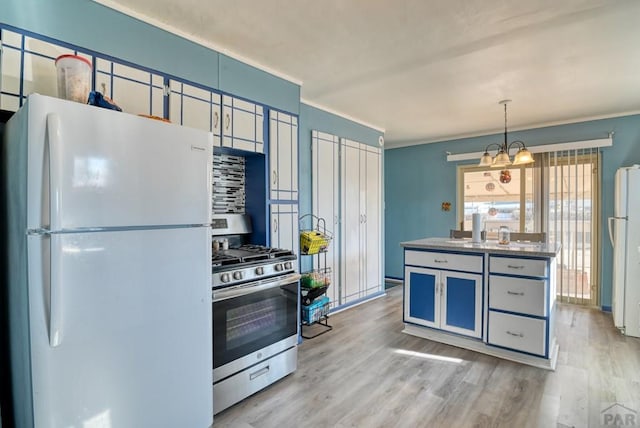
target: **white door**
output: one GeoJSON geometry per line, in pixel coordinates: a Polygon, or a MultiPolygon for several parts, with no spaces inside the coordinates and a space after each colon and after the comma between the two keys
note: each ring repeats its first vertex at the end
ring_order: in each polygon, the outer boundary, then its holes
{"type": "Polygon", "coordinates": [[[27,228],[36,229],[50,224],[53,230],[131,226],[203,224],[209,220],[212,146],[211,134],[203,131],[48,97],[33,95],[28,100],[28,112],[31,126],[29,131],[28,224],[27,228]]]}
{"type": "Polygon", "coordinates": [[[270,246],[277,248],[288,249],[292,250],[295,254],[299,254],[299,237],[298,214],[298,204],[271,204],[270,208],[271,222],[271,239],[270,246]]]}
{"type": "Polygon", "coordinates": [[[210,280],[210,237],[207,227],[194,228],[55,234],[48,237],[32,236],[28,237],[31,355],[35,426],[56,428],[97,426],[114,427],[178,426],[207,427],[212,423],[212,324],[210,280]]]}
{"type": "Polygon", "coordinates": [[[339,175],[340,171],[339,156],[339,138],[334,135],[313,131],[312,136],[312,213],[319,218],[324,219],[328,231],[333,235],[333,239],[328,248],[326,255],[321,255],[319,260],[317,256],[313,257],[313,269],[328,267],[331,271],[331,285],[326,292],[331,301],[332,307],[340,305],[340,285],[338,271],[340,267],[339,258],[339,193],[339,175]]]}
{"type": "Polygon", "coordinates": [[[297,181],[298,171],[297,136],[297,118],[287,114],[271,110],[270,113],[270,137],[269,142],[270,148],[269,153],[270,157],[269,161],[270,167],[270,198],[273,200],[298,200],[298,194],[297,181]]]}
{"type": "Polygon", "coordinates": [[[361,274],[362,270],[361,255],[361,236],[363,221],[361,210],[361,191],[360,152],[359,143],[342,139],[341,144],[341,235],[341,280],[343,304],[361,298],[361,274]]]}
{"type": "Polygon", "coordinates": [[[381,253],[382,249],[381,228],[381,193],[382,189],[381,180],[381,160],[380,149],[370,147],[366,147],[362,154],[365,159],[366,171],[366,179],[364,192],[366,196],[366,201],[364,213],[365,234],[364,235],[365,242],[364,263],[366,274],[366,281],[365,286],[367,294],[377,292],[382,290],[382,258],[381,253]]]}

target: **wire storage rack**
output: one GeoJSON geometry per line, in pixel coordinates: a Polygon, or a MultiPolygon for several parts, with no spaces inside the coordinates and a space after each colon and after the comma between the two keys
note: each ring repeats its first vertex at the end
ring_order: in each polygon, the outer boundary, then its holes
{"type": "Polygon", "coordinates": [[[304,339],[311,339],[334,329],[328,323],[330,300],[326,293],[328,288],[331,284],[331,268],[327,266],[326,254],[332,239],[332,234],[326,228],[325,220],[312,214],[307,214],[299,218],[300,226],[300,254],[307,256],[317,256],[317,268],[309,272],[303,273],[300,284],[301,304],[301,334],[304,339]],[[324,327],[320,332],[306,336],[304,327],[308,327],[316,324],[324,327]],[[304,229],[302,225],[306,218],[311,218],[311,229],[304,229]]]}

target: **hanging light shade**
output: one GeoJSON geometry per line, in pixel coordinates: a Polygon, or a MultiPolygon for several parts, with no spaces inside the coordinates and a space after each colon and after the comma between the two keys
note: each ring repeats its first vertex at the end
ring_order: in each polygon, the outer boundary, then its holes
{"type": "Polygon", "coordinates": [[[519,145],[520,148],[514,157],[513,165],[520,165],[532,163],[535,161],[530,151],[526,149],[524,142],[520,141],[514,141],[508,145],[507,132],[507,104],[512,100],[503,100],[498,103],[504,105],[505,124],[504,133],[504,144],[493,143],[488,145],[480,159],[479,166],[483,166],[504,167],[512,164],[509,154],[509,151],[513,145],[519,145]],[[494,159],[492,159],[488,149],[492,146],[498,146],[498,151],[494,159]]]}
{"type": "Polygon", "coordinates": [[[511,161],[509,156],[507,152],[503,150],[500,150],[496,156],[493,162],[492,166],[497,167],[502,167],[507,166],[511,164],[511,161]]]}
{"type": "Polygon", "coordinates": [[[523,146],[523,147],[519,149],[514,158],[513,164],[515,165],[519,165],[533,163],[534,161],[532,153],[523,146]]]}
{"type": "Polygon", "coordinates": [[[492,166],[493,162],[493,159],[491,155],[486,151],[485,152],[482,156],[481,155],[479,166],[492,166]]]}

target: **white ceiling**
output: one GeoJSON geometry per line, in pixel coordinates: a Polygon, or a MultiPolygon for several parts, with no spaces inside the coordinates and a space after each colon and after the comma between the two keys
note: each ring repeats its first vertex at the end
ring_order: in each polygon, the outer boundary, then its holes
{"type": "Polygon", "coordinates": [[[302,100],[385,130],[386,147],[390,147],[499,132],[504,119],[499,100],[509,98],[509,130],[640,112],[640,1],[632,0],[238,0],[95,0],[151,22],[263,68],[287,76],[300,83],[302,100]]]}

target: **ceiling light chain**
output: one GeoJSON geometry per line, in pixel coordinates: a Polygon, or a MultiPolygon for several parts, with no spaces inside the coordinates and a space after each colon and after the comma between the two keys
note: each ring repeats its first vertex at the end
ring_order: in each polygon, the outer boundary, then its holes
{"type": "Polygon", "coordinates": [[[497,143],[492,143],[487,146],[484,153],[480,159],[479,166],[483,166],[504,167],[512,164],[517,165],[529,164],[535,162],[530,151],[526,149],[524,142],[517,140],[509,144],[507,136],[507,104],[512,101],[508,99],[498,102],[504,106],[504,120],[505,124],[504,135],[504,143],[501,145],[497,143]],[[520,148],[516,154],[512,163],[509,154],[510,149],[514,145],[519,145],[520,148]],[[493,146],[498,146],[498,151],[494,159],[488,152],[489,148],[493,146]]]}

